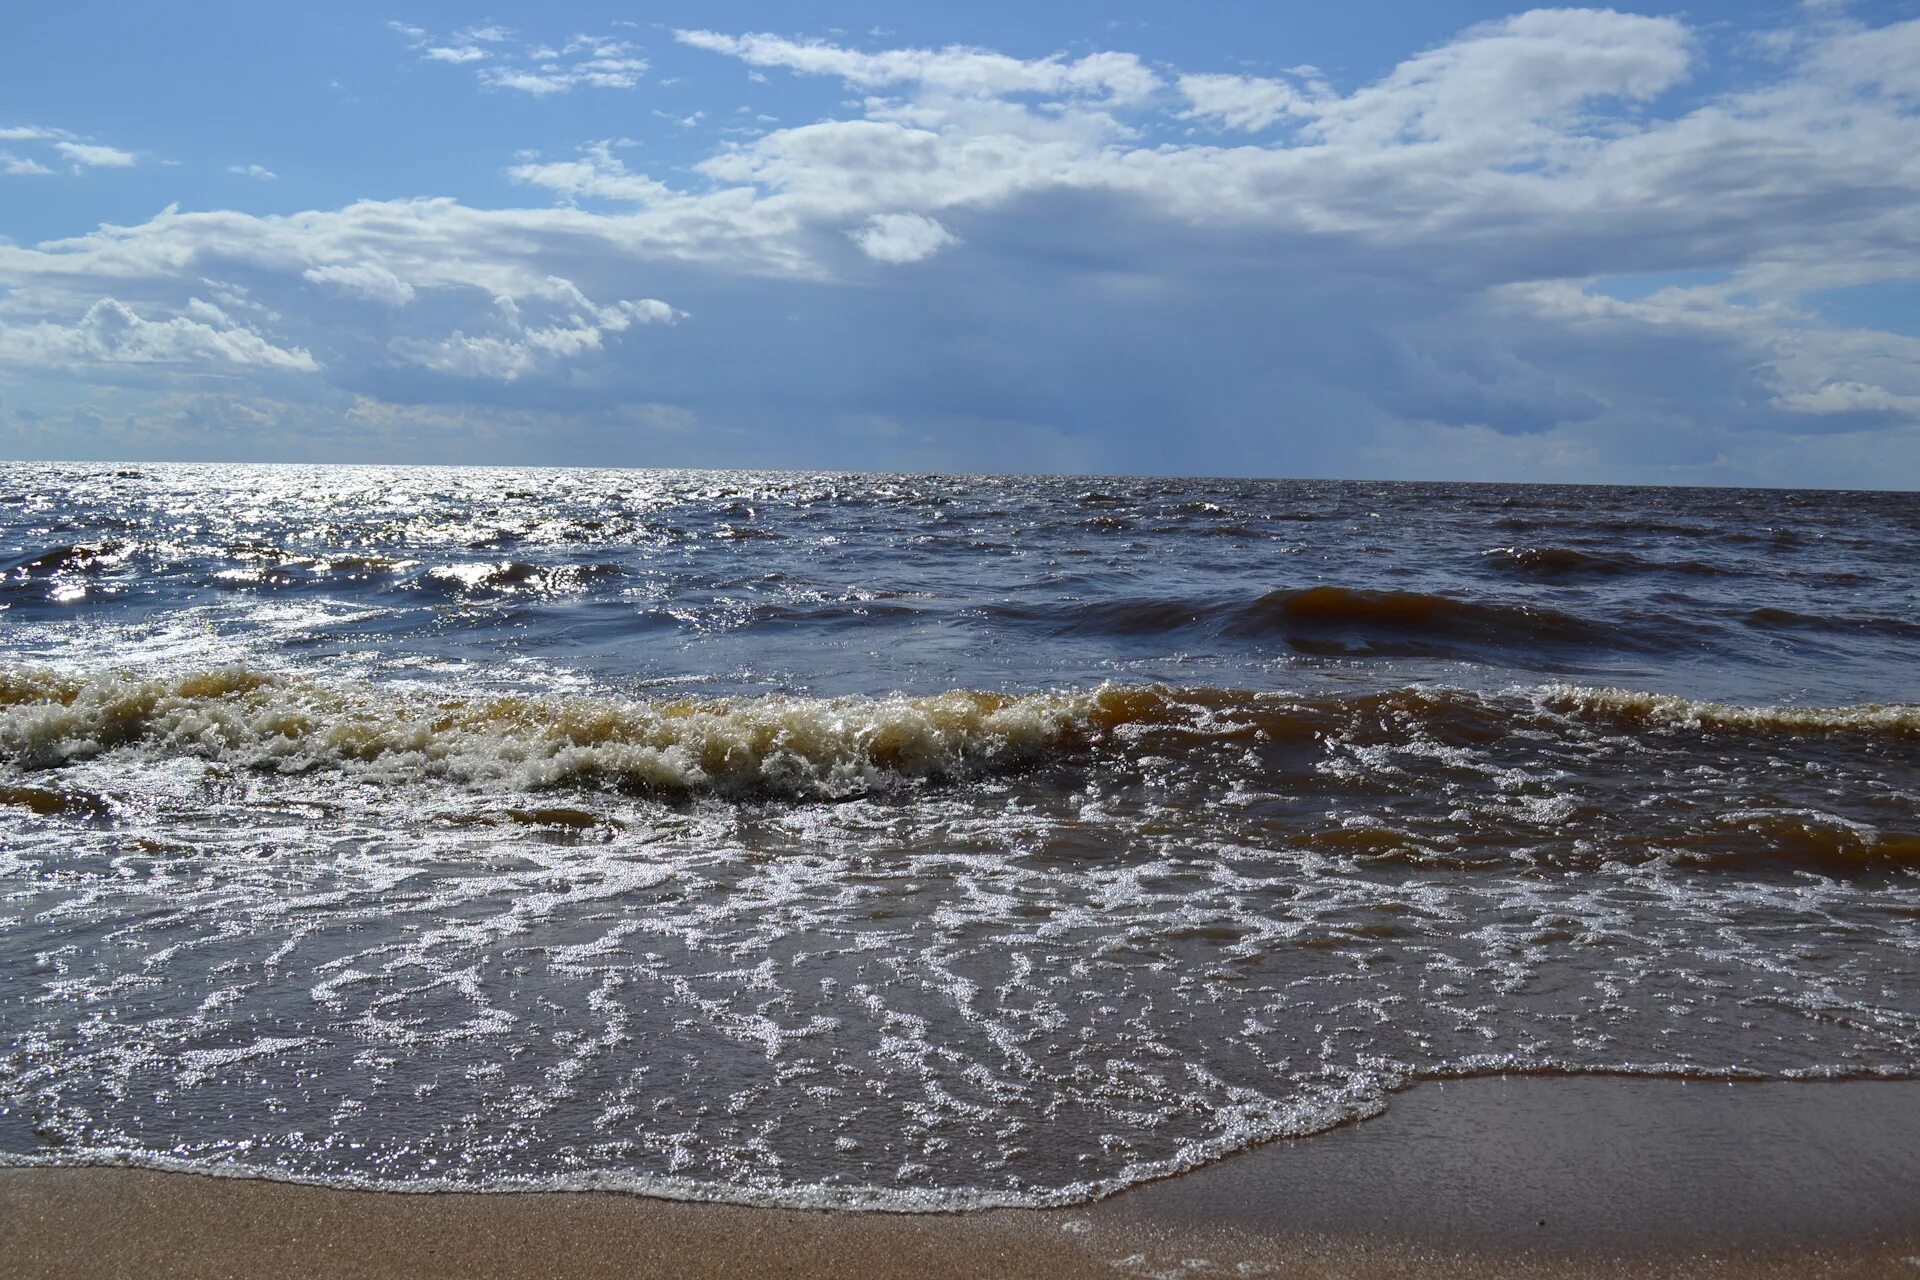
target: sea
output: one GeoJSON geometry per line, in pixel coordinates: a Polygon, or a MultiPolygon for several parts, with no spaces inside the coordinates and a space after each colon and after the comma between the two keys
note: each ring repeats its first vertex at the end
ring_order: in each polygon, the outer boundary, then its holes
{"type": "Polygon", "coordinates": [[[1911,1078],[1920,1073],[1920,510],[1916,494],[1248,480],[460,468],[0,464],[0,1162],[120,1164],[414,1191],[594,1188],[767,1205],[922,1210],[1077,1204],[1268,1141],[1367,1119],[1417,1082],[1504,1073],[1612,1073],[1713,1081],[1911,1078]]]}

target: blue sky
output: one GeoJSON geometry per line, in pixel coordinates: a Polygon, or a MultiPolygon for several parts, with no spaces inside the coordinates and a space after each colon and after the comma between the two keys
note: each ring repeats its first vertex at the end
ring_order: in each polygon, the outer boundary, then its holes
{"type": "Polygon", "coordinates": [[[1464,3],[1267,3],[1230,4],[499,6],[30,6],[0,46],[0,452],[17,457],[711,465],[1920,486],[1920,0],[1531,9],[1464,3]]]}

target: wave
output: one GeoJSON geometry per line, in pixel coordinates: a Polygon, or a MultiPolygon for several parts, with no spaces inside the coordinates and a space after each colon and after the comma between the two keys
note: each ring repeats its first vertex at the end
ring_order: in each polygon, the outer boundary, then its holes
{"type": "Polygon", "coordinates": [[[1504,517],[1493,522],[1495,527],[1522,532],[1539,529],[1573,529],[1610,535],[1625,535],[1642,537],[1653,535],[1702,539],[1716,537],[1719,532],[1714,525],[1676,521],[1665,521],[1639,516],[1631,518],[1585,518],[1557,513],[1549,515],[1504,517]]]}
{"type": "Polygon", "coordinates": [[[1596,552],[1558,546],[1511,546],[1483,551],[1481,560],[1489,568],[1516,576],[1559,579],[1558,578],[1647,574],[1674,574],[1690,576],[1721,576],[1735,571],[1700,560],[1668,561],[1649,560],[1628,552],[1596,552]]]}
{"type": "Polygon", "coordinates": [[[430,569],[412,585],[457,598],[489,594],[563,595],[585,591],[595,582],[624,576],[626,570],[614,563],[540,565],[523,561],[469,563],[439,566],[430,569]]]}
{"type": "Polygon", "coordinates": [[[67,573],[91,573],[123,564],[136,550],[131,544],[110,541],[98,545],[64,544],[37,551],[31,551],[0,563],[0,579],[32,580],[67,573]]]}
{"type": "Polygon", "coordinates": [[[419,565],[417,560],[366,552],[311,554],[286,549],[269,543],[241,542],[225,546],[225,558],[246,563],[261,563],[307,569],[317,573],[336,572],[398,571],[419,565]]]}
{"type": "Polygon", "coordinates": [[[437,777],[468,785],[506,784],[527,789],[584,783],[663,792],[717,791],[837,797],[882,788],[903,779],[952,777],[1005,767],[1065,748],[1082,747],[1122,725],[1189,714],[1168,690],[1118,687],[1022,696],[962,690],[921,697],[833,698],[782,697],[649,701],[560,697],[437,697],[370,685],[336,686],[232,666],[165,680],[117,674],[76,678],[37,670],[0,674],[0,758],[28,768],[48,768],[126,748],[187,755],[287,773],[334,768],[437,777]]]}
{"type": "Polygon", "coordinates": [[[1635,632],[1620,624],[1603,624],[1547,607],[1503,601],[1476,600],[1410,590],[1373,590],[1326,585],[1272,591],[1255,598],[1168,599],[1132,598],[1057,606],[1001,605],[986,611],[993,618],[1046,625],[1057,634],[1120,636],[1166,635],[1188,630],[1242,640],[1279,641],[1300,652],[1325,655],[1450,656],[1480,650],[1537,647],[1658,648],[1671,641],[1635,632]]]}
{"type": "Polygon", "coordinates": [[[343,580],[389,578],[393,589],[457,599],[494,595],[571,595],[585,592],[602,582],[627,576],[623,566],[611,562],[542,564],[519,560],[466,562],[422,568],[420,559],[367,552],[306,553],[262,542],[238,542],[218,548],[163,547],[111,541],[96,544],[65,544],[28,552],[0,563],[0,590],[76,576],[92,576],[119,569],[137,555],[145,557],[156,577],[172,574],[199,576],[226,587],[331,587],[343,580]]]}
{"type": "Polygon", "coordinates": [[[42,788],[26,785],[0,784],[0,806],[23,807],[39,816],[68,815],[103,819],[111,814],[111,806],[104,798],[82,790],[42,788]]]}
{"type": "Polygon", "coordinates": [[[23,1152],[0,1151],[0,1169],[122,1168],[395,1195],[501,1195],[614,1192],[673,1202],[790,1210],[914,1214],[1083,1208],[1110,1197],[1284,1140],[1309,1138],[1389,1114],[1395,1097],[1421,1085],[1481,1079],[1563,1079],[1608,1078],[1726,1084],[1775,1081],[1874,1082],[1913,1080],[1916,1072],[1909,1064],[1848,1064],[1757,1068],[1737,1063],[1725,1065],[1656,1057],[1585,1060],[1525,1051],[1472,1053],[1425,1065],[1394,1061],[1372,1061],[1365,1070],[1335,1074],[1277,1105],[1244,1105],[1221,1112],[1219,1133],[1185,1142],[1167,1154],[1133,1159],[1111,1174],[1016,1186],[940,1185],[906,1187],[837,1176],[822,1181],[759,1177],[741,1181],[655,1173],[617,1165],[528,1174],[466,1161],[458,1171],[398,1175],[355,1165],[306,1170],[259,1161],[259,1152],[199,1156],[146,1148],[126,1141],[23,1152]]]}
{"type": "MultiPolygon", "coordinates": [[[[828,626],[844,623],[865,623],[917,619],[925,616],[926,610],[919,604],[888,597],[880,593],[857,592],[840,599],[800,600],[756,604],[746,607],[738,617],[741,622],[751,625],[782,624],[804,626],[828,626]]],[[[656,615],[675,616],[671,610],[654,610],[656,615]]]]}
{"type": "Polygon", "coordinates": [[[1693,836],[1679,852],[1679,859],[1695,865],[1748,871],[1760,866],[1841,875],[1877,866],[1920,867],[1920,833],[1882,830],[1811,810],[1761,810],[1726,813],[1719,818],[1724,830],[1693,836]]]}
{"type": "MultiPolygon", "coordinates": [[[[1421,686],[1361,695],[1301,695],[1199,687],[1117,685],[1024,694],[958,690],[922,696],[635,699],[577,696],[467,696],[365,683],[326,683],[242,667],[226,667],[162,679],[121,673],[78,675],[35,669],[0,670],[0,761],[41,771],[118,751],[189,756],[289,774],[337,768],[384,777],[431,777],[467,786],[533,789],[588,785],[643,792],[832,797],[881,790],[905,781],[959,779],[1066,758],[1194,756],[1252,744],[1269,752],[1383,723],[1462,741],[1493,743],[1521,731],[1569,732],[1571,719],[1632,732],[1845,737],[1900,742],[1920,739],[1920,706],[1746,707],[1615,688],[1551,685],[1499,695],[1421,686]]],[[[30,787],[0,799],[47,812],[92,812],[98,807],[72,792],[30,787]]]]}
{"type": "Polygon", "coordinates": [[[1700,730],[1756,736],[1851,736],[1902,740],[1920,738],[1920,704],[1870,704],[1838,708],[1765,706],[1751,707],[1615,688],[1592,688],[1568,685],[1548,685],[1536,692],[1539,704],[1547,708],[1602,718],[1624,726],[1676,730],[1700,730]]]}
{"type": "Polygon", "coordinates": [[[1621,639],[1622,632],[1554,609],[1520,604],[1475,601],[1434,593],[1400,590],[1366,590],[1320,585],[1309,589],[1269,592],[1236,614],[1227,628],[1237,634],[1259,634],[1278,630],[1297,640],[1302,633],[1358,633],[1360,643],[1376,649],[1396,635],[1416,641],[1423,636],[1500,644],[1514,641],[1588,643],[1621,639]]]}
{"type": "Polygon", "coordinates": [[[1751,626],[1766,630],[1789,630],[1861,632],[1905,638],[1920,637],[1920,622],[1896,617],[1846,614],[1812,615],[1772,606],[1755,608],[1744,615],[1744,620],[1751,626]]]}
{"type": "Polygon", "coordinates": [[[417,573],[421,561],[376,555],[333,555],[318,557],[255,550],[240,557],[261,562],[253,567],[221,570],[213,575],[218,582],[247,586],[332,585],[333,578],[364,579],[382,575],[391,579],[389,590],[418,593],[450,600],[464,600],[489,596],[558,596],[583,594],[600,581],[623,577],[626,571],[612,563],[542,565],[524,561],[472,562],[434,566],[417,573]]]}

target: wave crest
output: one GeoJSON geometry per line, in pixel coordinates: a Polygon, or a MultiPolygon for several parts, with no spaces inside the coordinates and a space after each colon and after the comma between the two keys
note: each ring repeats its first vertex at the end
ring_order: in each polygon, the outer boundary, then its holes
{"type": "Polygon", "coordinates": [[[1537,692],[1540,704],[1550,709],[1604,718],[1633,727],[1706,730],[1754,735],[1849,735],[1920,739],[1920,704],[1872,704],[1844,707],[1745,706],[1687,699],[1683,697],[1615,688],[1591,688],[1568,685],[1548,685],[1537,692]]]}
{"type": "Polygon", "coordinates": [[[842,796],[910,778],[957,776],[1087,744],[1122,725],[1166,717],[1175,701],[1166,690],[1116,687],[1022,696],[961,690],[926,696],[831,699],[777,696],[651,702],[585,698],[437,697],[369,686],[345,688],[235,667],[161,680],[122,675],[78,677],[38,671],[0,672],[0,756],[27,767],[50,767],[131,746],[292,773],[330,766],[429,775],[461,782],[541,787],[580,782],[668,792],[716,790],[842,796]]]}
{"type": "Polygon", "coordinates": [[[154,757],[180,755],[291,774],[334,768],[382,779],[433,778],[465,786],[533,789],[584,785],[645,792],[831,797],[881,790],[916,780],[953,780],[1055,760],[1178,757],[1199,769],[1254,769],[1271,785],[1281,772],[1309,767],[1286,751],[1320,740],[1435,739],[1485,750],[1520,734],[1589,735],[1594,721],[1631,735],[1701,732],[1752,739],[1799,735],[1901,741],[1920,739],[1920,706],[1746,707],[1615,688],[1551,685],[1494,696],[1435,686],[1318,696],[1143,684],[1021,694],[958,690],[923,696],[634,699],[576,696],[475,696],[407,686],[321,683],[239,666],[163,678],[0,669],[0,762],[42,770],[124,749],[154,757]]]}

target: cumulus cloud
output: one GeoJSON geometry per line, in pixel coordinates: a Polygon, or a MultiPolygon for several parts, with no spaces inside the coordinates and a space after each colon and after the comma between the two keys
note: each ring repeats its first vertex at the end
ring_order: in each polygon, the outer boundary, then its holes
{"type": "Polygon", "coordinates": [[[332,264],[309,268],[302,272],[302,278],[313,283],[327,286],[342,294],[395,307],[403,306],[412,301],[415,295],[412,286],[378,263],[353,263],[349,264],[332,264]]]}
{"type": "Polygon", "coordinates": [[[860,229],[849,234],[867,256],[879,262],[898,264],[916,262],[931,256],[948,246],[958,243],[958,239],[940,222],[924,215],[912,213],[876,214],[860,229]]]}
{"type": "Polygon", "coordinates": [[[1194,74],[1180,76],[1177,87],[1193,106],[1182,115],[1186,118],[1210,120],[1228,128],[1256,132],[1266,129],[1288,116],[1305,116],[1311,114],[1311,103],[1294,86],[1282,80],[1226,74],[1194,74]]]}
{"type": "Polygon", "coordinates": [[[276,173],[262,165],[255,163],[229,165],[228,172],[240,176],[248,177],[262,181],[275,181],[279,177],[276,173]]]}
{"type": "Polygon", "coordinates": [[[528,161],[509,167],[509,178],[520,183],[547,188],[569,201],[587,198],[646,203],[665,199],[675,194],[671,188],[644,175],[630,172],[614,150],[619,143],[613,140],[601,140],[581,146],[579,158],[562,161],[528,161]]]}
{"type": "Polygon", "coordinates": [[[256,366],[271,370],[314,372],[320,367],[306,350],[280,348],[253,330],[235,323],[215,306],[201,302],[194,309],[202,319],[181,315],[162,320],[147,320],[119,300],[107,296],[93,303],[77,321],[67,326],[45,321],[27,326],[0,326],[0,363],[65,366],[97,364],[224,364],[256,366]]]}
{"type": "Polygon", "coordinates": [[[579,305],[559,323],[535,325],[526,324],[517,305],[507,304],[500,308],[499,326],[503,333],[472,335],[460,330],[440,339],[400,338],[390,344],[391,351],[402,360],[433,372],[460,378],[486,379],[506,383],[602,348],[606,334],[623,332],[636,324],[673,323],[681,314],[657,299],[624,300],[607,307],[595,307],[569,286],[560,293],[579,305]]]}

